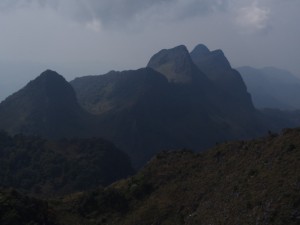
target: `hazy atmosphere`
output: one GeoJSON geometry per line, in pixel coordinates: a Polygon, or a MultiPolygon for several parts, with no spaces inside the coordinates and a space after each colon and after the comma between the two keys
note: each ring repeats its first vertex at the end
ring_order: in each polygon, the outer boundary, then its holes
{"type": "Polygon", "coordinates": [[[52,69],[63,75],[69,80],[75,77],[91,74],[101,74],[113,70],[123,70],[144,67],[151,56],[162,48],[168,48],[183,44],[191,50],[197,43],[203,43],[211,49],[222,49],[234,67],[246,65],[257,67],[272,66],[286,69],[300,76],[300,31],[299,26],[300,16],[299,12],[300,6],[300,0],[157,0],[149,1],[127,0],[1,0],[0,4],[0,101],[17,90],[46,69],[52,69]]]}

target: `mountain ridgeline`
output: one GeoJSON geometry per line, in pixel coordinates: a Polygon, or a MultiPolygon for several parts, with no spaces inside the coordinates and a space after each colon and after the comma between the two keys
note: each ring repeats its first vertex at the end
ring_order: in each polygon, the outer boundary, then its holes
{"type": "Polygon", "coordinates": [[[100,118],[103,131],[100,131],[101,135],[113,141],[118,146],[129,154],[135,165],[141,165],[145,162],[154,154],[163,149],[170,149],[186,147],[197,150],[202,150],[216,143],[230,139],[254,137],[263,133],[269,128],[261,114],[254,108],[249,94],[238,72],[232,69],[225,56],[217,51],[217,54],[208,50],[204,53],[199,52],[199,46],[190,54],[185,46],[179,46],[172,49],[165,49],[160,51],[153,56],[146,67],[135,71],[113,72],[99,76],[88,76],[75,79],[71,83],[77,95],[79,102],[84,109],[100,118]],[[210,69],[220,61],[224,61],[228,64],[221,63],[216,70],[210,69]]]}
{"type": "Polygon", "coordinates": [[[255,137],[274,129],[282,128],[285,124],[278,124],[254,108],[251,98],[239,73],[231,67],[223,52],[219,50],[211,51],[203,45],[199,45],[190,53],[184,45],[173,48],[161,50],[152,57],[145,68],[120,72],[112,71],[104,75],[79,77],[68,83],[58,73],[51,71],[46,71],[19,91],[9,97],[0,104],[0,128],[12,134],[22,133],[32,135],[37,135],[49,138],[74,137],[90,137],[97,136],[110,140],[129,155],[135,167],[140,167],[159,151],[166,149],[188,148],[200,151],[219,142],[235,139],[242,139],[255,137]]]}

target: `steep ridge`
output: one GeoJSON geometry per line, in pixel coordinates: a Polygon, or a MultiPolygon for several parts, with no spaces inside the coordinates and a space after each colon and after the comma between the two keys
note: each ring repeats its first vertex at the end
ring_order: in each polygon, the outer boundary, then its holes
{"type": "Polygon", "coordinates": [[[148,92],[155,92],[164,88],[167,84],[167,80],[160,74],[149,68],[144,69],[132,70],[120,72],[112,71],[104,75],[79,77],[70,82],[76,93],[79,103],[88,111],[93,114],[100,115],[113,111],[120,111],[131,108],[139,99],[143,95],[148,92]]]}
{"type": "MultiPolygon", "coordinates": [[[[295,225],[300,223],[300,167],[299,163],[300,155],[300,129],[289,129],[279,135],[271,134],[267,137],[254,140],[233,142],[219,145],[204,153],[196,154],[187,150],[164,152],[157,155],[136,175],[126,180],[120,181],[104,189],[95,190],[72,197],[68,196],[64,202],[65,206],[59,209],[60,214],[62,209],[74,213],[67,218],[79,216],[83,220],[81,224],[120,224],[124,225],[143,224],[159,224],[163,225],[172,224],[176,225],[187,224],[195,225],[202,224],[262,224],[273,225],[290,224],[295,225]]],[[[64,217],[60,217],[63,224],[64,217]]]]}
{"type": "MultiPolygon", "coordinates": [[[[212,70],[219,70],[223,71],[230,70],[232,69],[230,64],[228,60],[225,56],[222,50],[218,49],[219,50],[210,51],[205,45],[201,44],[199,44],[192,50],[190,54],[193,61],[197,66],[203,70],[203,72],[208,72],[212,70]]],[[[215,77],[209,76],[210,79],[216,79],[220,77],[215,77]]]]}
{"type": "Polygon", "coordinates": [[[248,92],[245,84],[241,76],[237,71],[232,68],[228,60],[225,56],[222,50],[218,50],[210,51],[204,44],[198,44],[193,50],[190,54],[193,61],[201,71],[205,73],[208,78],[220,89],[224,91],[234,104],[238,105],[242,108],[246,108],[246,110],[252,110],[254,109],[250,94],[248,92]]]}
{"type": "MultiPolygon", "coordinates": [[[[80,103],[90,112],[98,115],[99,121],[99,135],[111,140],[118,146],[129,154],[133,162],[136,166],[140,166],[148,160],[155,153],[163,149],[188,146],[192,143],[189,139],[195,139],[192,141],[199,141],[198,134],[192,134],[194,124],[200,123],[204,126],[208,126],[204,117],[193,121],[189,116],[197,112],[192,109],[190,103],[193,99],[186,99],[184,96],[188,88],[179,88],[170,85],[168,81],[162,74],[157,72],[150,68],[145,68],[134,71],[112,72],[105,75],[79,78],[71,82],[77,94],[80,103]],[[180,132],[173,132],[178,127],[182,128],[180,132]],[[189,132],[188,136],[185,132],[189,132]]],[[[208,146],[208,142],[211,142],[210,137],[200,139],[203,145],[208,146]]]]}
{"type": "Polygon", "coordinates": [[[82,110],[77,102],[75,92],[71,86],[62,76],[55,72],[48,69],[35,79],[29,82],[26,86],[3,101],[0,105],[0,128],[12,134],[21,133],[25,134],[36,135],[53,138],[80,136],[89,136],[89,129],[94,130],[88,127],[92,124],[92,117],[82,110]]]}
{"type": "Polygon", "coordinates": [[[191,57],[186,47],[182,45],[169,49],[164,49],[153,55],[149,61],[147,66],[159,72],[165,76],[169,82],[180,83],[188,83],[195,82],[196,79],[200,79],[205,80],[205,76],[202,72],[197,69],[195,65],[192,61],[191,57]]]}

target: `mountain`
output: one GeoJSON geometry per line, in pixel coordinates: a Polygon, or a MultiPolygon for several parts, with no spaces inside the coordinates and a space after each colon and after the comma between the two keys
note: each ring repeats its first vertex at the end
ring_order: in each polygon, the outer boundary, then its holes
{"type": "Polygon", "coordinates": [[[139,173],[132,177],[115,183],[106,188],[100,188],[86,192],[69,195],[51,205],[51,212],[56,216],[58,224],[88,224],[92,225],[99,224],[129,225],[140,224],[148,225],[155,224],[165,225],[170,224],[178,225],[185,224],[197,225],[202,224],[269,224],[275,225],[288,224],[295,225],[300,223],[300,181],[299,177],[300,171],[299,161],[300,157],[300,129],[288,129],[279,134],[270,133],[267,137],[249,141],[236,141],[218,145],[203,153],[194,153],[188,150],[169,151],[163,152],[153,157],[139,173]]]}
{"type": "Polygon", "coordinates": [[[240,104],[240,108],[245,108],[248,110],[253,110],[253,105],[251,97],[247,90],[246,86],[241,76],[238,71],[234,70],[231,66],[228,60],[224,54],[222,50],[218,50],[210,51],[204,44],[198,44],[193,50],[190,54],[193,61],[197,66],[200,70],[206,74],[207,78],[211,80],[217,88],[222,89],[234,104],[240,104]]]}
{"type": "Polygon", "coordinates": [[[210,51],[203,45],[198,45],[190,54],[185,46],[181,45],[170,49],[161,50],[150,59],[146,68],[119,72],[113,71],[103,75],[80,77],[68,83],[62,76],[53,71],[46,71],[19,91],[9,97],[0,104],[0,128],[12,134],[22,133],[29,135],[36,135],[48,138],[77,137],[102,137],[112,142],[119,148],[128,154],[135,168],[143,166],[153,155],[164,149],[188,148],[200,151],[212,146],[217,142],[222,142],[227,140],[251,138],[258,136],[270,130],[278,130],[287,124],[283,121],[276,121],[255,109],[250,96],[238,72],[232,69],[222,50],[210,51]]]}
{"type": "Polygon", "coordinates": [[[14,188],[32,195],[43,196],[54,196],[86,190],[98,187],[101,185],[105,186],[119,179],[128,177],[134,172],[131,166],[130,161],[127,155],[119,150],[111,143],[100,138],[76,139],[47,140],[42,138],[17,135],[12,137],[7,134],[2,132],[0,135],[0,187],[14,188]]]}
{"type": "Polygon", "coordinates": [[[111,72],[105,75],[97,76],[89,76],[76,79],[70,83],[76,92],[80,103],[87,111],[98,116],[98,135],[112,141],[129,155],[135,165],[144,163],[156,152],[165,147],[171,148],[180,142],[181,138],[177,140],[172,135],[172,131],[167,125],[173,122],[174,112],[169,115],[169,111],[176,112],[175,109],[176,100],[170,94],[167,78],[149,68],[144,68],[135,71],[111,72]],[[167,100],[171,102],[166,104],[167,100]]]}
{"type": "MultiPolygon", "coordinates": [[[[199,44],[192,50],[190,54],[193,61],[203,72],[208,73],[206,72],[217,71],[227,71],[232,69],[229,62],[225,56],[222,50],[218,49],[219,50],[210,51],[205,45],[201,44],[199,44]]],[[[221,79],[222,75],[215,74],[215,77],[212,76],[212,74],[209,74],[209,79],[214,80],[221,79]]]]}
{"type": "Polygon", "coordinates": [[[120,72],[112,71],[104,75],[94,76],[88,76],[77,78],[70,82],[76,93],[79,103],[89,112],[96,115],[101,115],[116,111],[120,111],[130,109],[135,102],[139,100],[139,98],[149,92],[155,92],[160,89],[163,89],[167,85],[167,80],[160,74],[150,69],[143,68],[138,70],[132,70],[120,72]]]}
{"type": "MultiPolygon", "coordinates": [[[[223,85],[222,88],[209,77],[214,73],[206,74],[198,68],[185,46],[178,46],[174,48],[161,50],[150,59],[147,67],[142,69],[119,72],[112,71],[104,75],[80,77],[70,82],[76,92],[79,103],[84,109],[98,117],[98,134],[103,137],[114,142],[117,146],[128,154],[132,160],[134,165],[138,167],[142,165],[154,154],[164,149],[173,149],[185,147],[198,150],[202,150],[219,142],[232,139],[253,137],[265,132],[273,127],[272,123],[267,124],[262,114],[254,108],[249,95],[242,80],[236,71],[226,68],[224,79],[231,79],[234,86],[235,95],[233,95],[231,89],[223,85]]],[[[209,62],[218,64],[219,57],[209,62]]],[[[219,69],[219,74],[224,70],[219,69]]]]}
{"type": "Polygon", "coordinates": [[[3,225],[17,225],[15,224],[22,225],[34,224],[53,225],[58,225],[57,220],[51,212],[51,210],[46,201],[41,200],[24,195],[16,191],[11,189],[7,190],[0,188],[0,224],[3,225]]]}
{"type": "Polygon", "coordinates": [[[185,46],[181,45],[171,49],[164,49],[153,55],[148,63],[147,67],[151,68],[159,72],[165,76],[169,82],[180,83],[189,83],[200,77],[205,80],[205,75],[200,72],[192,61],[190,54],[185,46]]]}
{"type": "Polygon", "coordinates": [[[83,111],[77,102],[75,92],[71,86],[62,76],[51,70],[48,70],[44,72],[34,80],[29,82],[26,86],[0,103],[0,128],[12,134],[21,133],[25,134],[36,135],[53,138],[80,136],[88,136],[89,130],[93,130],[89,126],[92,122],[92,116],[88,115],[84,110],[83,111]]]}
{"type": "Polygon", "coordinates": [[[296,76],[285,70],[280,69],[272,67],[268,67],[260,69],[256,69],[251,67],[241,67],[237,69],[241,74],[252,96],[254,104],[258,108],[274,108],[284,110],[294,110],[300,108],[300,100],[296,97],[300,95],[300,79],[296,77],[296,76]]]}

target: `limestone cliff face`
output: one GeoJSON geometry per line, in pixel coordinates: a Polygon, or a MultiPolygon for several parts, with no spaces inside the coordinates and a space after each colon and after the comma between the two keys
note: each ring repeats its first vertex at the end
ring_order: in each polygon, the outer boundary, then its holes
{"type": "Polygon", "coordinates": [[[189,83],[193,81],[195,77],[200,76],[205,77],[197,68],[193,62],[189,53],[185,46],[181,45],[171,49],[165,49],[160,51],[153,56],[151,58],[147,66],[163,74],[170,82],[179,83],[189,83]]]}

